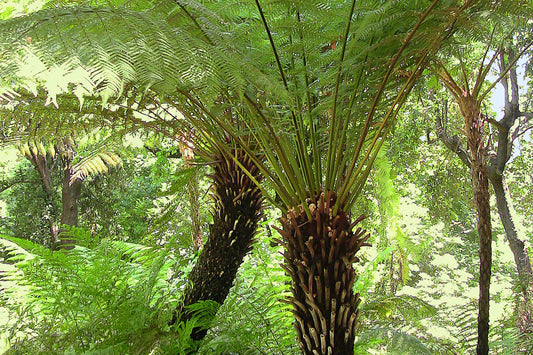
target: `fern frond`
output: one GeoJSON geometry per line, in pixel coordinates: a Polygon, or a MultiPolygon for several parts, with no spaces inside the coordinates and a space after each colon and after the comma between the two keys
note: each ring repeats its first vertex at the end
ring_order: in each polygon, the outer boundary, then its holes
{"type": "MultiPolygon", "coordinates": [[[[21,38],[32,38],[22,51],[8,44],[1,47],[4,66],[0,70],[0,75],[4,83],[14,83],[33,92],[41,85],[48,94],[48,102],[56,104],[56,95],[66,92],[65,88],[72,87],[82,102],[84,94],[96,92],[105,104],[111,97],[120,97],[126,84],[133,83],[142,91],[151,88],[162,94],[173,90],[177,86],[206,89],[212,86],[219,89],[221,83],[232,83],[233,89],[243,85],[235,66],[227,56],[203,38],[198,39],[196,34],[186,26],[172,27],[155,13],[146,11],[135,11],[123,6],[110,8],[74,7],[46,9],[21,19],[17,18],[0,23],[0,32],[6,34],[6,41],[18,42],[21,38]],[[39,67],[37,77],[27,69],[39,67]],[[58,61],[59,57],[66,58],[58,61]]],[[[11,95],[11,88],[2,86],[6,95],[11,95]]]]}
{"type": "Polygon", "coordinates": [[[115,167],[122,164],[121,158],[116,154],[109,150],[109,145],[114,143],[113,140],[108,138],[97,147],[88,155],[84,157],[73,166],[72,169],[71,182],[77,179],[82,180],[89,176],[108,172],[109,167],[115,167]]]}
{"type": "Polygon", "coordinates": [[[366,317],[377,319],[386,319],[400,315],[404,321],[410,321],[418,324],[420,320],[435,316],[437,313],[437,309],[433,306],[417,297],[405,295],[391,297],[379,298],[365,303],[361,308],[366,317]]]}
{"type": "Polygon", "coordinates": [[[355,344],[354,351],[357,353],[365,353],[370,354],[375,352],[373,351],[385,352],[388,354],[406,355],[411,354],[432,354],[434,353],[417,338],[411,335],[406,334],[393,329],[375,327],[366,330],[357,337],[355,344]]]}
{"type": "Polygon", "coordinates": [[[157,329],[165,327],[168,321],[162,314],[165,309],[169,315],[168,307],[169,297],[175,290],[168,282],[168,273],[175,265],[175,260],[168,258],[171,248],[149,248],[149,253],[144,246],[116,243],[104,241],[94,248],[77,247],[69,252],[68,258],[62,251],[42,250],[27,241],[11,238],[19,245],[36,251],[32,260],[14,264],[22,273],[18,283],[24,282],[32,287],[32,292],[28,294],[29,310],[32,322],[20,320],[17,329],[27,329],[26,337],[18,341],[16,346],[32,353],[48,353],[63,352],[68,347],[75,346],[76,352],[83,352],[92,349],[121,349],[120,352],[130,352],[126,349],[153,348],[157,338],[163,336],[163,332],[157,329]],[[51,337],[63,340],[59,343],[46,341],[51,337]],[[32,347],[37,346],[39,351],[32,347]]]}

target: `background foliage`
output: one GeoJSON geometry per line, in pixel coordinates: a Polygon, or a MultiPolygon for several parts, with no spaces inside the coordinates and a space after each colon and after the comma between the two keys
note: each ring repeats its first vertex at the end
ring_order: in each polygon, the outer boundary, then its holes
{"type": "MultiPolygon", "coordinates": [[[[50,219],[60,208],[61,163],[54,167],[52,178],[55,193],[52,199],[45,194],[35,168],[20,155],[16,166],[2,166],[1,198],[5,205],[1,222],[0,253],[0,342],[0,350],[12,354],[155,354],[186,353],[198,348],[201,354],[292,354],[298,352],[289,305],[279,301],[290,293],[289,279],[280,266],[283,258],[272,227],[278,225],[279,211],[267,203],[257,243],[239,271],[232,290],[221,308],[206,301],[192,306],[195,317],[170,329],[168,322],[181,297],[190,270],[198,257],[191,244],[191,215],[185,191],[193,173],[199,173],[200,219],[204,238],[210,221],[209,184],[210,161],[197,156],[192,168],[185,165],[174,142],[144,134],[134,140],[120,136],[122,165],[86,179],[80,197],[80,226],[70,231],[79,246],[68,253],[46,249],[50,219]],[[207,338],[195,344],[187,337],[196,325],[210,328],[207,338]],[[204,322],[216,311],[216,317],[210,325],[204,322]]],[[[363,249],[357,268],[356,290],[362,294],[361,325],[356,340],[356,354],[470,354],[475,346],[477,283],[477,236],[467,168],[438,141],[434,120],[446,110],[450,131],[461,129],[459,113],[448,94],[425,71],[392,129],[392,138],[375,157],[375,165],[361,196],[348,213],[355,216],[363,212],[369,217],[362,223],[371,233],[372,247],[363,249]]],[[[277,101],[288,102],[280,82],[271,81],[267,75],[276,69],[273,63],[265,63],[264,53],[271,50],[266,40],[258,41],[259,32],[247,9],[219,4],[216,10],[228,18],[251,21],[226,24],[225,30],[235,25],[234,52],[219,52],[206,42],[192,48],[182,42],[174,43],[162,20],[152,13],[149,24],[160,29],[167,42],[154,35],[146,43],[124,42],[144,26],[143,19],[132,15],[134,8],[121,8],[115,12],[102,12],[116,28],[123,24],[121,15],[133,20],[128,27],[121,28],[117,40],[106,43],[117,57],[125,47],[133,47],[134,56],[123,60],[115,82],[103,80],[95,87],[103,102],[123,93],[122,78],[148,85],[159,75],[165,77],[156,89],[166,94],[173,85],[183,85],[178,76],[205,96],[205,102],[213,102],[216,90],[227,89],[227,81],[244,93],[247,89],[242,74],[245,70],[270,91],[263,102],[284,127],[280,117],[288,113],[285,107],[270,104],[277,101]],[[213,50],[212,55],[185,73],[178,67],[165,74],[153,70],[169,59],[203,50],[213,50]],[[252,42],[240,72],[228,66],[244,40],[252,42]],[[201,66],[213,87],[200,85],[201,66]],[[130,60],[136,65],[144,63],[138,72],[125,65],[130,60]],[[264,63],[265,71],[255,71],[250,63],[264,63]],[[224,73],[209,70],[218,66],[228,70],[224,73]]],[[[494,256],[491,313],[491,350],[499,354],[532,352],[533,343],[528,334],[520,334],[516,324],[519,294],[515,267],[498,218],[494,214],[494,256]]],[[[521,227],[520,236],[531,253],[533,191],[533,142],[530,134],[525,134],[506,171],[513,201],[521,227]]],[[[284,30],[276,34],[284,53],[301,53],[302,48],[293,42],[292,26],[273,2],[270,6],[272,24],[284,30]]],[[[2,18],[36,10],[13,0],[0,10],[2,18]]],[[[330,63],[335,40],[311,58],[320,70],[330,63]]],[[[220,28],[207,27],[220,18],[207,11],[204,24],[215,40],[227,39],[220,28]]],[[[312,75],[314,89],[324,92],[332,89],[320,85],[335,73],[319,70],[312,75]]],[[[305,66],[286,57],[281,58],[291,78],[298,78],[305,66]]],[[[371,33],[388,30],[384,20],[358,34],[365,42],[371,33]]],[[[100,26],[99,12],[93,9],[83,19],[86,26],[100,26]]],[[[320,107],[302,119],[302,126],[309,127],[318,112],[327,115],[327,107],[320,107]]],[[[64,17],[66,33],[72,33],[79,14],[64,17]]],[[[120,126],[116,116],[133,113],[117,109],[106,124],[120,126]]],[[[76,63],[66,62],[55,69],[68,74],[76,63]]],[[[338,33],[339,18],[322,33],[338,33]]],[[[528,55],[523,87],[531,76],[530,59],[528,55]]],[[[26,111],[15,111],[5,122],[22,118],[26,111]]],[[[52,106],[64,87],[55,88],[59,92],[49,91],[52,106]]],[[[376,66],[385,49],[376,44],[376,66]]],[[[142,10],[159,2],[135,2],[142,10]]],[[[90,143],[79,150],[81,156],[91,153],[90,143]]],[[[392,11],[384,18],[392,21],[401,15],[392,11]]],[[[304,84],[295,79],[292,85],[303,85],[294,91],[300,95],[304,84]]],[[[312,101],[308,98],[296,102],[304,107],[312,101]]],[[[380,19],[388,8],[371,14],[380,19]]],[[[53,14],[54,0],[44,14],[53,14]]],[[[310,47],[319,48],[325,44],[312,41],[310,47]]],[[[164,13],[165,7],[156,7],[155,15],[164,13]]],[[[267,152],[274,163],[277,158],[273,152],[267,152]]],[[[275,196],[271,185],[264,190],[275,196]]],[[[294,133],[290,130],[286,137],[288,143],[294,133]]],[[[42,95],[34,100],[42,106],[42,95]]],[[[74,38],[65,47],[73,48],[74,38]]],[[[317,7],[328,5],[317,1],[317,7]]]]}

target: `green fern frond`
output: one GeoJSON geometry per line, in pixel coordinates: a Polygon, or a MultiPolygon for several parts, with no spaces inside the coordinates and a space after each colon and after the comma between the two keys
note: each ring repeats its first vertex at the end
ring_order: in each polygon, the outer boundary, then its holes
{"type": "MultiPolygon", "coordinates": [[[[222,58],[228,57],[202,38],[198,39],[194,33],[185,26],[171,27],[154,12],[134,11],[122,6],[110,8],[79,7],[46,9],[21,19],[14,19],[0,23],[0,33],[5,31],[6,39],[17,42],[23,37],[30,42],[22,51],[9,45],[3,46],[4,68],[0,68],[0,76],[4,82],[16,83],[20,87],[26,87],[35,93],[39,85],[48,93],[48,103],[56,103],[56,96],[66,92],[65,88],[72,87],[82,103],[84,94],[96,92],[101,98],[104,104],[112,97],[122,96],[125,85],[133,82],[141,91],[151,88],[162,94],[174,90],[175,86],[201,87],[205,90],[210,85],[220,89],[220,83],[231,83],[234,89],[244,84],[234,66],[228,67],[233,61],[222,58]],[[38,76],[27,74],[29,69],[39,67],[38,76]],[[58,62],[58,55],[66,59],[58,62]]],[[[9,94],[11,89],[4,86],[4,91],[9,94]]]]}
{"type": "Polygon", "coordinates": [[[71,182],[77,179],[84,180],[86,177],[104,173],[107,173],[109,167],[115,167],[122,164],[121,158],[116,154],[110,151],[106,150],[107,148],[106,144],[102,144],[96,149],[92,151],[90,155],[84,157],[73,166],[72,169],[73,173],[71,177],[71,182]]]}
{"type": "Polygon", "coordinates": [[[393,329],[387,328],[374,327],[366,330],[358,336],[355,343],[354,352],[359,354],[371,354],[377,351],[389,354],[406,355],[426,355],[433,354],[433,352],[417,338],[414,336],[403,333],[393,329]]]}
{"type": "Polygon", "coordinates": [[[147,248],[143,246],[104,241],[93,248],[77,247],[69,252],[68,256],[61,251],[52,252],[29,242],[13,238],[9,238],[26,249],[36,250],[33,259],[15,264],[22,273],[18,282],[30,285],[32,291],[28,295],[29,315],[33,321],[29,323],[23,319],[18,322],[18,329],[28,329],[26,337],[18,341],[14,346],[35,353],[48,353],[63,352],[68,347],[74,346],[77,352],[111,348],[126,352],[130,349],[153,348],[155,337],[164,336],[162,330],[168,321],[162,313],[170,314],[168,302],[172,293],[176,291],[168,282],[168,273],[175,265],[174,259],[168,258],[171,248],[147,248]],[[46,341],[52,336],[56,339],[63,339],[60,343],[46,341]],[[32,346],[37,346],[41,350],[35,350],[32,346]]]}
{"type": "MultiPolygon", "coordinates": [[[[241,114],[247,129],[263,146],[268,166],[255,162],[267,176],[273,170],[272,181],[278,195],[289,205],[294,207],[323,188],[332,189],[342,186],[338,203],[352,205],[358,193],[347,193],[355,186],[361,186],[374,158],[370,151],[381,144],[381,134],[388,130],[388,125],[376,123],[378,130],[368,129],[375,111],[385,115],[384,122],[394,115],[395,109],[387,111],[377,106],[369,107],[374,97],[399,86],[394,81],[387,84],[389,62],[379,58],[391,58],[400,49],[401,41],[418,20],[419,6],[398,6],[399,2],[375,3],[354,10],[354,18],[367,24],[343,36],[342,30],[346,15],[344,5],[328,6],[305,1],[297,4],[270,2],[263,4],[266,21],[277,29],[269,43],[265,41],[265,31],[257,24],[257,9],[245,6],[236,16],[247,14],[247,18],[222,18],[194,1],[184,1],[175,6],[170,17],[155,17],[151,11],[136,12],[125,6],[98,8],[84,6],[41,11],[22,20],[16,19],[0,24],[0,33],[5,30],[13,40],[28,35],[33,39],[26,47],[48,71],[63,70],[65,78],[80,65],[89,79],[56,83],[44,79],[39,83],[48,93],[48,101],[54,103],[64,87],[73,86],[95,92],[105,103],[113,97],[121,96],[126,85],[133,82],[142,91],[150,89],[161,95],[170,94],[178,87],[189,105],[195,96],[191,91],[202,92],[202,102],[211,102],[226,91],[233,106],[246,109],[241,114]],[[336,89],[333,101],[326,98],[340,79],[343,101],[339,102],[336,89]],[[332,43],[339,40],[348,45],[346,55],[334,50],[332,43]],[[360,155],[360,147],[369,135],[376,138],[368,146],[367,154],[360,155]],[[328,120],[316,114],[326,114],[332,107],[334,115],[331,125],[316,123],[328,120]],[[275,66],[288,74],[288,82],[273,75],[275,66]],[[322,169],[321,147],[327,146],[327,169],[322,169]],[[279,58],[264,54],[268,46],[279,50],[279,58]],[[373,37],[356,31],[370,26],[375,33],[373,37]],[[360,141],[358,145],[346,145],[349,131],[354,132],[350,139],[360,141]],[[272,134],[281,128],[280,139],[271,141],[272,134]],[[342,119],[335,115],[337,104],[343,112],[342,119]],[[305,134],[313,136],[307,147],[304,141],[305,134]],[[311,106],[311,97],[318,97],[316,108],[311,106]],[[367,122],[359,123],[369,112],[367,122]],[[394,26],[399,33],[389,34],[394,26]],[[340,149],[332,149],[332,144],[339,145],[340,149]],[[307,101],[308,110],[301,110],[307,101]],[[338,23],[331,23],[330,19],[338,19],[338,23]]],[[[195,102],[190,113],[191,120],[203,121],[198,131],[227,130],[236,138],[242,135],[242,125],[237,129],[224,125],[209,111],[211,104],[201,107],[195,102]]],[[[405,54],[403,66],[417,65],[418,56],[434,49],[413,45],[405,54]]],[[[6,44],[6,66],[18,65],[14,59],[23,55],[6,44]]],[[[433,38],[426,38],[425,44],[436,42],[441,34],[437,33],[433,38]]],[[[408,90],[408,85],[395,102],[400,103],[408,90]]],[[[19,85],[23,87],[24,79],[11,79],[19,85]]],[[[7,76],[14,71],[5,71],[7,76]]]]}
{"type": "MultiPolygon", "coordinates": [[[[165,196],[170,197],[170,199],[163,208],[158,218],[156,223],[160,224],[169,222],[173,218],[174,218],[179,210],[178,206],[184,202],[183,194],[188,184],[198,171],[198,166],[186,169],[180,168],[176,170],[176,172],[172,174],[169,186],[166,190],[161,192],[159,196],[165,196]]],[[[189,243],[190,239],[186,239],[189,243]]]]}
{"type": "Polygon", "coordinates": [[[372,261],[368,262],[364,269],[360,274],[354,285],[355,292],[360,293],[367,289],[371,284],[373,280],[375,272],[378,266],[378,264],[386,260],[390,259],[390,257],[395,248],[392,246],[381,251],[372,261]]]}
{"type": "Polygon", "coordinates": [[[8,253],[13,253],[13,255],[16,259],[20,257],[22,261],[23,260],[32,260],[34,255],[39,255],[39,256],[48,254],[50,251],[49,249],[39,244],[33,242],[29,240],[3,235],[0,239],[2,245],[8,253]]]}
{"type": "Polygon", "coordinates": [[[418,324],[420,320],[435,316],[437,313],[437,309],[433,306],[417,297],[404,295],[403,295],[384,298],[379,298],[365,303],[361,308],[364,315],[370,319],[385,319],[394,317],[400,315],[404,321],[418,324]]]}

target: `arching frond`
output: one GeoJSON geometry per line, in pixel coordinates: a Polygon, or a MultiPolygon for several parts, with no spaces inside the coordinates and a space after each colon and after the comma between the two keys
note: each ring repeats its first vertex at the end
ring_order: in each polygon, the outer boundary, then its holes
{"type": "Polygon", "coordinates": [[[84,94],[97,93],[105,104],[111,97],[121,96],[126,84],[133,83],[142,90],[152,88],[161,93],[172,91],[177,86],[213,91],[220,89],[221,85],[230,85],[235,89],[243,86],[243,80],[232,61],[223,59],[228,56],[212,44],[210,39],[197,34],[187,24],[171,27],[158,11],[135,11],[126,6],[108,7],[95,7],[79,6],[61,8],[45,9],[25,17],[0,22],[0,32],[5,39],[2,44],[0,76],[2,84],[1,92],[5,100],[17,95],[12,91],[14,84],[34,92],[41,86],[48,94],[48,103],[56,104],[56,95],[72,90],[82,100],[84,94]]]}
{"type": "MultiPolygon", "coordinates": [[[[177,104],[189,117],[207,137],[216,128],[228,131],[235,141],[244,132],[262,144],[268,166],[257,162],[265,173],[273,171],[272,180],[277,193],[287,205],[295,206],[323,189],[340,191],[338,203],[352,205],[375,156],[371,152],[380,146],[381,138],[409,90],[428,53],[436,49],[451,23],[447,10],[432,6],[427,14],[421,14],[419,5],[394,1],[355,3],[347,19],[346,5],[327,6],[313,2],[249,4],[238,10],[229,2],[220,13],[210,12],[205,7],[191,0],[175,3],[159,2],[147,11],[134,11],[130,6],[96,7],[82,6],[43,10],[23,19],[16,19],[0,24],[0,32],[5,31],[10,41],[28,42],[21,49],[5,44],[6,70],[0,70],[5,82],[13,82],[35,93],[40,86],[47,92],[47,102],[57,104],[56,96],[72,89],[81,102],[88,92],[96,92],[105,104],[111,97],[121,96],[127,83],[134,83],[141,91],[150,89],[165,97],[179,87],[177,104]],[[231,117],[239,116],[243,123],[234,128],[217,115],[213,100],[216,96],[235,109],[231,117]],[[35,62],[41,69],[38,79],[23,77],[29,62],[35,62]],[[264,34],[271,34],[270,27],[275,29],[268,46],[264,34]],[[269,48],[277,49],[279,54],[274,61],[269,48]],[[157,18],[164,6],[170,15],[157,18]],[[258,10],[264,14],[263,26],[259,21],[258,10]],[[355,140],[358,144],[348,144],[348,139],[355,140]],[[351,28],[342,24],[358,23],[351,28]],[[442,28],[434,28],[437,21],[442,28]],[[364,145],[366,153],[360,154],[364,145]]],[[[11,83],[4,91],[6,96],[13,96],[11,83]]],[[[219,10],[221,5],[208,4],[219,10]]]]}
{"type": "Polygon", "coordinates": [[[98,174],[107,173],[109,167],[113,167],[121,165],[122,161],[120,157],[113,152],[100,150],[97,150],[92,152],[89,156],[83,158],[72,167],[73,173],[71,177],[71,181],[78,179],[82,180],[89,176],[97,175],[98,174]]]}

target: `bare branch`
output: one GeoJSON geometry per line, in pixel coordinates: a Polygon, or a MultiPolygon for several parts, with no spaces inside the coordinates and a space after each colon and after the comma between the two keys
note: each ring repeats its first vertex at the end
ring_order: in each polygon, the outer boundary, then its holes
{"type": "Polygon", "coordinates": [[[511,68],[513,66],[514,66],[521,56],[533,45],[533,41],[531,41],[531,42],[527,44],[513,60],[509,63],[507,67],[501,74],[481,95],[479,99],[481,101],[483,100],[494,87],[497,83],[501,81],[502,79],[507,73],[511,68]]]}
{"type": "Polygon", "coordinates": [[[23,180],[5,181],[0,183],[0,193],[1,193],[16,185],[21,184],[27,183],[30,184],[41,184],[41,181],[37,180],[29,180],[21,179],[23,180]]]}
{"type": "Polygon", "coordinates": [[[447,134],[442,124],[441,118],[437,114],[436,121],[436,132],[437,136],[444,144],[449,150],[457,154],[457,155],[465,165],[469,168],[471,168],[471,164],[469,156],[467,152],[463,147],[458,136],[456,135],[451,136],[447,134]]]}
{"type": "Polygon", "coordinates": [[[530,127],[527,127],[521,131],[516,133],[517,134],[513,135],[512,140],[513,142],[518,138],[524,135],[527,131],[532,130],[533,130],[533,126],[528,126],[530,127]]]}
{"type": "Polygon", "coordinates": [[[526,122],[533,118],[533,113],[531,112],[520,112],[519,115],[519,117],[524,117],[526,118],[526,122]]]}

